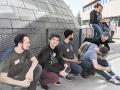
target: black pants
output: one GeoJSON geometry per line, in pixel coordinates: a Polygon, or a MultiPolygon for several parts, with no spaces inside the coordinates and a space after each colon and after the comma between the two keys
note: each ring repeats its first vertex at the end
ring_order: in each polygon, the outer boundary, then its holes
{"type": "MultiPolygon", "coordinates": [[[[2,89],[0,90],[36,90],[37,84],[40,77],[42,71],[42,67],[39,65],[37,65],[33,73],[33,80],[28,88],[24,88],[19,86],[15,86],[11,85],[3,84],[1,86],[2,89]]],[[[16,80],[24,80],[25,78],[25,76],[31,65],[29,63],[29,65],[24,68],[24,69],[20,74],[13,77],[10,77],[16,80]]]]}
{"type": "MultiPolygon", "coordinates": [[[[94,71],[101,75],[102,76],[107,80],[109,80],[113,77],[110,77],[116,74],[112,72],[113,71],[106,73],[108,72],[106,72],[102,70],[98,70],[94,69],[92,62],[84,60],[82,61],[83,73],[91,74],[90,73],[94,71]]],[[[106,60],[98,59],[97,62],[98,60],[98,64],[100,64],[100,65],[105,67],[109,66],[107,61],[106,60]]]]}

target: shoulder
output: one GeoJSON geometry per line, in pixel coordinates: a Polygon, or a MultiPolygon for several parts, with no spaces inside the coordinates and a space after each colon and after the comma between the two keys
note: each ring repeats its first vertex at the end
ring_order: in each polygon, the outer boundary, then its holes
{"type": "Polygon", "coordinates": [[[3,54],[1,59],[7,58],[12,56],[15,52],[14,53],[14,48],[10,49],[7,49],[3,54]]]}
{"type": "Polygon", "coordinates": [[[95,13],[97,11],[93,10],[89,13],[95,13]]]}
{"type": "Polygon", "coordinates": [[[42,49],[41,47],[40,53],[44,53],[49,51],[49,49],[50,49],[48,45],[46,47],[45,45],[42,49]]]}

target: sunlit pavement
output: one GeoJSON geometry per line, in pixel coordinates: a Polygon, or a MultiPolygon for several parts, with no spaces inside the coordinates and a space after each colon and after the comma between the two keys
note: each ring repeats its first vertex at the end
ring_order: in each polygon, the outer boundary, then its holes
{"type": "MultiPolygon", "coordinates": [[[[71,81],[65,79],[61,79],[59,80],[63,83],[60,85],[48,85],[50,86],[50,90],[120,90],[120,85],[115,85],[109,82],[108,82],[102,77],[97,74],[94,76],[90,76],[90,77],[86,79],[80,78],[82,77],[77,77],[71,81]]],[[[120,75],[120,40],[116,40],[116,43],[114,43],[110,44],[111,48],[111,50],[109,56],[107,58],[111,64],[112,66],[113,71],[119,75],[120,75]]],[[[39,85],[37,89],[38,90],[42,90],[39,85]]]]}

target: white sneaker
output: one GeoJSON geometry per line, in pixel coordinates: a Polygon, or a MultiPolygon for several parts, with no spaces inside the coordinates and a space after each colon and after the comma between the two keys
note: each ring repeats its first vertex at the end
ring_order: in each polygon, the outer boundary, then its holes
{"type": "Polygon", "coordinates": [[[120,80],[119,82],[116,78],[112,78],[108,81],[110,82],[117,85],[120,85],[120,80]]]}

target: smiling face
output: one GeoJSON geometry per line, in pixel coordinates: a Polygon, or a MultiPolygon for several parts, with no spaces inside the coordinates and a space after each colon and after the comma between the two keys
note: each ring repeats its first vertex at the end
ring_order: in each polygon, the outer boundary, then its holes
{"type": "Polygon", "coordinates": [[[103,42],[107,41],[109,37],[102,35],[101,38],[102,42],[103,42]]]}
{"type": "Polygon", "coordinates": [[[59,44],[60,39],[57,37],[52,37],[54,38],[50,39],[50,45],[53,49],[54,48],[59,44]]]}

